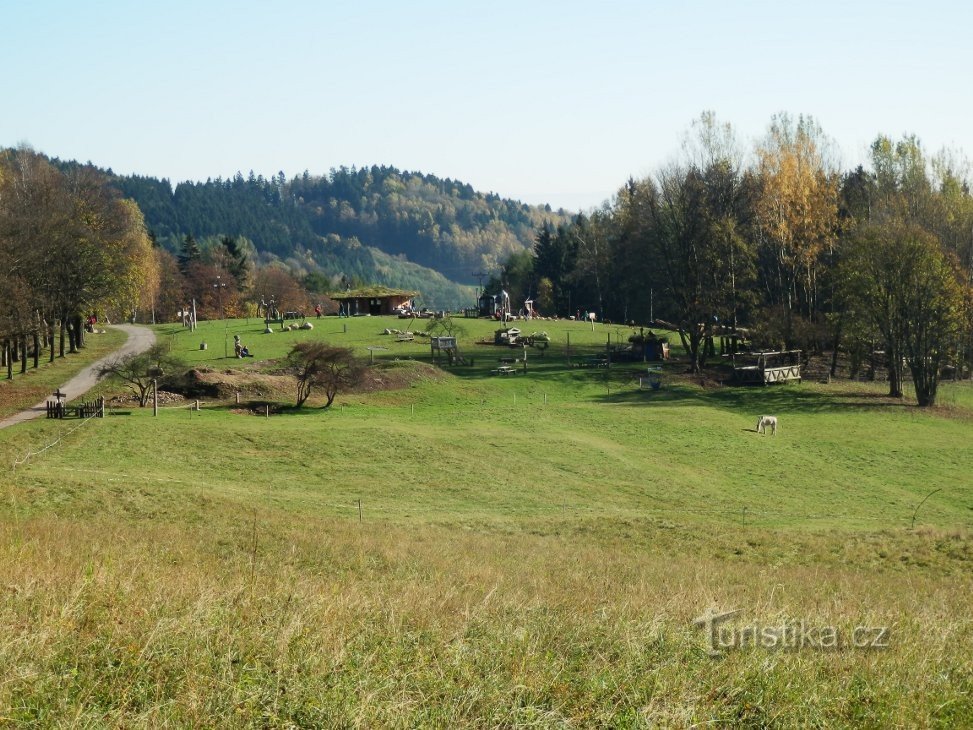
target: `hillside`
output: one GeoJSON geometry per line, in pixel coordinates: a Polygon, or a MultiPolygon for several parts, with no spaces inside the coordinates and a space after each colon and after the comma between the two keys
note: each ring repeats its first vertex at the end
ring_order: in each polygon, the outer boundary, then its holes
{"type": "Polygon", "coordinates": [[[450,308],[471,302],[474,272],[492,273],[511,253],[532,247],[536,229],[546,221],[558,222],[568,215],[474,191],[468,184],[388,167],[334,169],[326,176],[301,175],[287,182],[283,172],[269,179],[253,175],[178,184],[173,188],[168,180],[137,176],[115,176],[117,187],[138,203],[154,236],[163,246],[176,251],[182,238],[191,232],[197,239],[225,234],[249,239],[260,257],[296,262],[301,266],[322,267],[326,273],[395,286],[421,289],[427,304],[450,308]]]}

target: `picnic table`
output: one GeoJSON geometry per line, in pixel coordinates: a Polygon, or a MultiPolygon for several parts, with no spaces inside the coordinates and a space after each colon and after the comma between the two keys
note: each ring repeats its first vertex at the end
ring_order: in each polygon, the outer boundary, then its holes
{"type": "Polygon", "coordinates": [[[604,357],[588,357],[574,364],[575,367],[583,368],[590,367],[608,367],[608,359],[604,357]]]}
{"type": "Polygon", "coordinates": [[[511,375],[516,373],[516,369],[506,365],[502,365],[490,372],[497,375],[506,376],[511,375]]]}

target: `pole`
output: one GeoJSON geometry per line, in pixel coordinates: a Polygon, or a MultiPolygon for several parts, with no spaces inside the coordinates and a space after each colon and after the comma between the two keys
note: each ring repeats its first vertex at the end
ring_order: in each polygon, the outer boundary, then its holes
{"type": "Polygon", "coordinates": [[[158,407],[157,384],[157,379],[153,378],[152,382],[153,390],[153,416],[158,416],[158,407]]]}

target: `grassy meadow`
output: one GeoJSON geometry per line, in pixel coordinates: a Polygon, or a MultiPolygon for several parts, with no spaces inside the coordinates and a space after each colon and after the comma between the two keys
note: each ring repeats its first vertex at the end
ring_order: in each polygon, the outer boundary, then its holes
{"type": "MultiPolygon", "coordinates": [[[[204,397],[199,412],[180,401],[159,410],[120,407],[104,420],[29,423],[0,433],[0,456],[7,464],[0,498],[0,723],[47,726],[431,727],[961,726],[973,724],[973,543],[973,491],[970,484],[973,387],[946,383],[940,407],[925,411],[884,397],[881,384],[838,382],[741,389],[684,376],[678,361],[666,366],[661,390],[639,389],[642,363],[569,368],[584,361],[629,336],[630,328],[565,322],[519,323],[524,332],[548,331],[553,341],[545,353],[529,349],[526,374],[491,376],[501,357],[524,353],[475,343],[495,330],[491,322],[462,320],[461,352],[472,365],[434,366],[425,341],[399,342],[383,329],[408,327],[408,319],[314,319],[315,330],[264,335],[258,320],[204,323],[195,333],[170,324],[157,327],[159,338],[205,377],[232,383],[242,396],[204,397]],[[271,377],[292,343],[307,337],[347,345],[374,361],[362,390],[339,395],[333,409],[292,409],[293,389],[271,377]],[[715,648],[695,619],[735,609],[715,648]],[[782,424],[776,438],[753,432],[759,414],[776,414],[782,424]],[[254,359],[223,358],[236,333],[252,349],[254,359]],[[771,640],[803,622],[807,641],[771,640]],[[60,437],[59,444],[12,467],[60,437]]],[[[105,382],[100,392],[118,394],[120,385],[105,382]]]]}

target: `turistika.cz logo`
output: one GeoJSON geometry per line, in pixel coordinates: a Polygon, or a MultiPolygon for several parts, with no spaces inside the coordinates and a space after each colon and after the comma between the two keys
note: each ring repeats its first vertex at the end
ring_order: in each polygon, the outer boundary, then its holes
{"type": "Polygon", "coordinates": [[[750,647],[772,650],[796,651],[805,650],[834,651],[851,649],[860,650],[880,650],[889,648],[890,629],[886,627],[877,627],[861,625],[848,629],[826,625],[817,625],[804,620],[784,620],[768,624],[752,623],[740,625],[731,621],[742,613],[742,608],[721,613],[709,613],[694,619],[693,625],[703,629],[708,652],[713,657],[723,657],[728,651],[750,647]]]}

